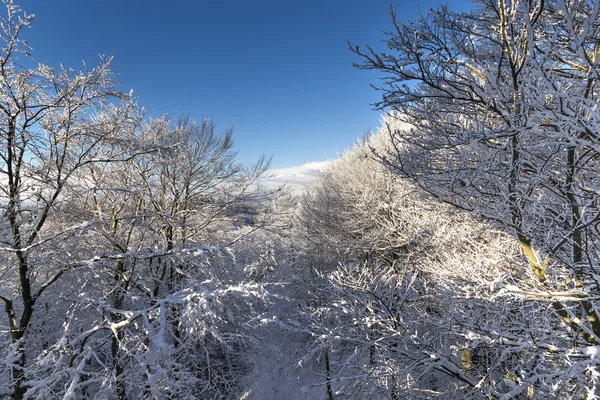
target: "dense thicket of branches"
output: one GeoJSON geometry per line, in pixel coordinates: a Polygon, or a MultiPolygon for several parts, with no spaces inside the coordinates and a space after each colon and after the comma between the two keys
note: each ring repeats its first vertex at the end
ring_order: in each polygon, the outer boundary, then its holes
{"type": "Polygon", "coordinates": [[[214,122],[206,119],[199,123],[186,118],[174,122],[169,118],[145,119],[130,94],[120,93],[106,58],[95,68],[81,72],[63,68],[56,70],[33,60],[21,35],[32,19],[10,0],[0,30],[0,260],[0,296],[3,312],[0,333],[0,397],[49,399],[102,398],[231,398],[240,394],[248,367],[243,351],[249,344],[244,323],[254,317],[253,304],[264,301],[264,290],[244,274],[245,265],[237,265],[235,248],[252,247],[256,254],[246,256],[247,263],[262,264],[258,256],[266,245],[246,242],[265,228],[272,228],[274,194],[260,189],[257,181],[269,165],[264,159],[247,168],[236,161],[231,132],[217,135],[214,122]]]}
{"type": "MultiPolygon", "coordinates": [[[[327,383],[346,396],[386,398],[429,398],[434,395],[449,398],[481,398],[509,392],[524,376],[522,371],[536,364],[537,353],[519,340],[528,340],[528,333],[535,332],[541,342],[552,340],[554,326],[547,319],[550,312],[541,304],[523,305],[522,301],[506,295],[506,286],[534,277],[520,266],[518,242],[499,228],[436,200],[410,182],[391,172],[373,156],[373,151],[380,152],[392,149],[388,134],[390,128],[398,126],[398,121],[392,117],[384,119],[384,127],[377,133],[348,150],[321,172],[315,185],[306,191],[299,214],[311,254],[310,261],[316,272],[315,286],[319,292],[308,302],[312,307],[290,326],[302,326],[314,339],[313,354],[327,353],[327,383]]],[[[565,363],[553,359],[553,366],[567,367],[565,363]]]]}
{"type": "Polygon", "coordinates": [[[14,399],[247,398],[253,394],[252,373],[270,373],[251,363],[248,354],[266,346],[296,346],[294,366],[314,374],[305,384],[328,398],[421,399],[599,398],[598,367],[600,320],[597,265],[600,255],[600,157],[598,88],[600,49],[600,0],[483,0],[471,11],[457,14],[443,7],[404,25],[394,17],[386,54],[352,48],[363,60],[359,67],[383,72],[381,108],[387,111],[379,131],[367,136],[329,164],[296,203],[281,189],[264,189],[260,178],[269,166],[263,158],[250,167],[236,162],[231,130],[219,135],[213,120],[146,118],[130,94],[120,93],[107,59],[82,72],[38,64],[20,35],[33,19],[8,0],[0,26],[0,322],[0,396],[14,399]],[[276,330],[261,338],[259,327],[276,330]]]}
{"type": "Polygon", "coordinates": [[[538,350],[536,365],[525,364],[514,380],[508,373],[504,380],[511,390],[498,390],[496,395],[511,397],[527,390],[540,396],[597,396],[599,391],[595,372],[597,347],[600,342],[600,317],[597,305],[598,287],[597,273],[599,236],[598,181],[598,128],[600,120],[598,97],[600,34],[600,2],[583,0],[498,1],[483,0],[471,12],[455,13],[443,7],[407,24],[400,23],[392,12],[394,25],[386,40],[389,52],[362,51],[357,47],[352,49],[364,60],[358,67],[383,71],[382,100],[377,106],[397,111],[395,116],[409,126],[389,132],[393,150],[377,152],[379,159],[396,173],[410,179],[420,187],[442,201],[504,225],[518,242],[533,279],[520,279],[510,288],[514,299],[523,301],[523,308],[548,306],[553,315],[544,325],[553,331],[551,336],[540,335],[542,327],[525,329],[517,337],[505,336],[501,341],[538,350]],[[562,367],[558,359],[568,360],[562,367]]]}

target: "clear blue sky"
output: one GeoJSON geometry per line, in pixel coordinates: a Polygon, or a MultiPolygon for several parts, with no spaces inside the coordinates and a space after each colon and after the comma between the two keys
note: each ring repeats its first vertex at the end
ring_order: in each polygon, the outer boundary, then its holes
{"type": "MultiPolygon", "coordinates": [[[[84,59],[90,67],[97,63],[100,54],[114,56],[113,69],[123,83],[123,90],[133,89],[140,104],[146,107],[150,116],[189,114],[197,120],[205,116],[215,119],[220,130],[233,126],[236,145],[241,161],[250,162],[264,154],[273,156],[273,169],[331,158],[351,144],[367,130],[378,128],[379,114],[369,105],[379,99],[369,84],[378,78],[374,73],[354,69],[350,64],[358,59],[349,51],[346,43],[379,45],[390,25],[388,0],[310,0],[296,1],[274,0],[170,0],[24,0],[19,2],[24,10],[37,16],[24,36],[34,49],[33,53],[40,61],[52,65],[60,64],[78,69],[84,59]]],[[[405,21],[440,4],[440,0],[402,1],[393,2],[399,18],[405,21]]],[[[447,5],[456,10],[471,8],[469,0],[450,0],[447,5]]]]}

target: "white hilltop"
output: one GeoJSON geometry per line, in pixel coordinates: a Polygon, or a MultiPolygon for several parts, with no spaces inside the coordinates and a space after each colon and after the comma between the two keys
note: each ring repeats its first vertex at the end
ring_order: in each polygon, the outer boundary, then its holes
{"type": "Polygon", "coordinates": [[[319,162],[312,162],[301,165],[286,168],[274,169],[267,171],[266,177],[261,180],[261,183],[266,187],[272,187],[286,185],[293,191],[300,191],[308,184],[315,182],[317,174],[331,161],[323,161],[319,162]]]}

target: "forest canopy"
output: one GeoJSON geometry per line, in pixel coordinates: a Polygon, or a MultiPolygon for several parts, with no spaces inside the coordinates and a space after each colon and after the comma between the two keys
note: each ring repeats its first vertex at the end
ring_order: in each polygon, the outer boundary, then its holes
{"type": "Polygon", "coordinates": [[[300,194],[263,184],[270,164],[264,157],[247,166],[237,160],[231,128],[221,133],[212,119],[147,115],[130,93],[122,93],[107,57],[92,69],[53,68],[38,61],[22,36],[34,17],[9,0],[0,25],[0,341],[0,396],[14,399],[211,399],[322,398],[424,399],[599,398],[598,363],[600,324],[598,263],[600,255],[600,153],[598,88],[600,47],[600,0],[482,0],[467,12],[454,12],[444,5],[403,24],[391,8],[392,25],[386,37],[387,52],[351,45],[359,68],[380,72],[382,124],[321,169],[314,182],[300,194]]]}

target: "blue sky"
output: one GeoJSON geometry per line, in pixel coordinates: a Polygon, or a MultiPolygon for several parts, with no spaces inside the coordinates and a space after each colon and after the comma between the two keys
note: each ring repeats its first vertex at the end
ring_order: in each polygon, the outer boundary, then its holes
{"type": "MultiPolygon", "coordinates": [[[[356,70],[350,64],[358,59],[349,51],[346,43],[379,45],[390,25],[388,0],[315,0],[293,1],[277,0],[231,1],[183,0],[162,1],[152,0],[24,0],[19,3],[25,11],[37,15],[25,37],[34,49],[33,54],[44,63],[79,68],[83,59],[90,67],[97,63],[100,54],[115,57],[112,67],[123,84],[123,90],[133,89],[140,104],[146,107],[150,116],[189,114],[197,120],[205,116],[215,119],[220,130],[233,126],[236,146],[241,161],[251,162],[263,154],[273,156],[272,168],[281,168],[334,157],[367,131],[378,128],[379,114],[369,105],[379,99],[369,84],[378,78],[374,73],[356,70]]],[[[394,6],[401,20],[407,20],[440,4],[438,0],[395,1],[394,6]]],[[[469,0],[449,0],[449,7],[456,10],[470,8],[469,0]]]]}

